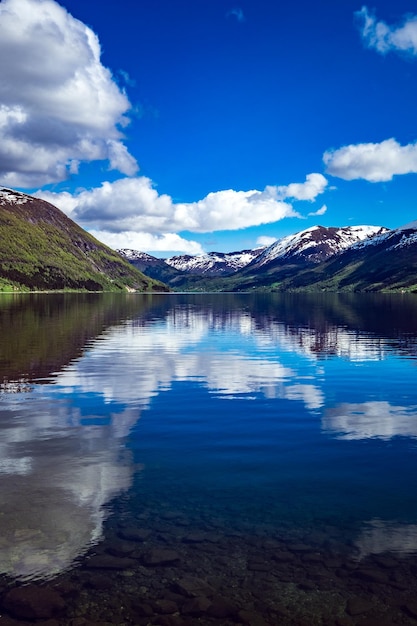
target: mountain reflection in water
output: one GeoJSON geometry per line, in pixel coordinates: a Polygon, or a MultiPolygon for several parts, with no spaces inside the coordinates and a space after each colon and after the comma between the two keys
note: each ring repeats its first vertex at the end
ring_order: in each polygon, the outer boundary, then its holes
{"type": "MultiPolygon", "coordinates": [[[[94,549],[106,552],[110,535],[126,524],[139,524],[160,514],[160,508],[181,510],[192,530],[198,531],[208,515],[221,534],[239,539],[243,553],[258,535],[290,546],[301,540],[322,554],[337,549],[359,562],[387,552],[405,556],[416,553],[417,506],[411,498],[416,486],[415,458],[417,427],[416,367],[417,341],[417,301],[413,296],[369,295],[138,294],[24,295],[0,296],[0,569],[10,580],[47,580],[84,563],[83,557],[94,549]]],[[[139,577],[144,558],[141,552],[136,572],[139,577]]],[[[159,540],[156,534],[147,547],[156,548],[159,540]]],[[[174,521],[169,537],[178,534],[174,521]]]]}

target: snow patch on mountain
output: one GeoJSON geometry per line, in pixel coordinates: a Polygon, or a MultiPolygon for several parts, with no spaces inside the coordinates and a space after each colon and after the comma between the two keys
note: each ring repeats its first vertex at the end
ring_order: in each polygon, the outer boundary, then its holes
{"type": "Polygon", "coordinates": [[[386,250],[396,249],[416,244],[417,242],[417,221],[413,221],[395,229],[390,230],[386,229],[382,232],[367,240],[358,243],[353,246],[354,249],[360,249],[369,246],[374,246],[382,244],[386,244],[386,250]],[[389,245],[391,240],[393,241],[392,245],[389,245]]]}
{"type": "Polygon", "coordinates": [[[27,195],[7,188],[1,187],[0,190],[0,204],[2,205],[14,203],[12,204],[24,204],[30,200],[30,197],[27,195]]]}
{"type": "Polygon", "coordinates": [[[147,253],[132,249],[119,249],[116,251],[129,261],[139,261],[137,260],[146,261],[150,261],[156,259],[152,256],[147,253]]]}
{"type": "Polygon", "coordinates": [[[400,241],[390,248],[388,249],[394,249],[408,246],[412,245],[417,244],[417,232],[414,233],[408,236],[403,235],[400,241]]]}
{"type": "Polygon", "coordinates": [[[167,264],[176,269],[187,272],[191,274],[206,275],[224,275],[231,274],[241,269],[250,263],[261,254],[264,248],[227,253],[213,252],[203,255],[194,256],[186,255],[174,256],[164,260],[167,264]]]}
{"type": "Polygon", "coordinates": [[[365,225],[345,227],[338,228],[332,227],[314,226],[292,235],[287,236],[279,240],[267,248],[259,257],[254,264],[258,268],[278,259],[292,259],[297,260],[302,258],[314,263],[320,262],[351,247],[359,242],[370,241],[376,236],[387,231],[384,227],[365,225]]]}
{"type": "MultiPolygon", "coordinates": [[[[350,248],[358,248],[379,243],[396,232],[380,226],[365,225],[342,227],[325,227],[317,225],[281,239],[266,247],[229,253],[213,252],[201,255],[179,255],[164,259],[159,259],[146,253],[131,249],[122,249],[117,251],[126,259],[142,269],[158,264],[158,268],[164,264],[181,272],[196,276],[229,276],[246,267],[257,271],[272,262],[283,260],[296,263],[303,262],[317,264],[337,254],[350,248]]],[[[400,245],[397,238],[394,245],[400,245]]],[[[410,225],[402,229],[409,230],[410,225]]],[[[411,240],[407,234],[407,241],[411,240]]]]}

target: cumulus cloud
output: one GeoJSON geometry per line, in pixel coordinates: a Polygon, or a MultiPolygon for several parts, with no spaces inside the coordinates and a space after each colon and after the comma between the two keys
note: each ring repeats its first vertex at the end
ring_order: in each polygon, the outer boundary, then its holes
{"type": "Polygon", "coordinates": [[[312,212],[308,213],[308,216],[319,216],[324,215],[327,211],[327,206],[325,205],[324,204],[321,208],[314,212],[312,212]]]}
{"type": "MultiPolygon", "coordinates": [[[[324,154],[324,161],[327,166],[327,172],[347,180],[362,178],[371,182],[378,182],[391,180],[394,175],[400,174],[417,173],[417,144],[413,143],[402,146],[392,138],[379,143],[370,143],[346,146],[334,151],[329,151],[324,154]]],[[[393,51],[413,56],[417,56],[417,15],[407,15],[398,25],[389,25],[382,21],[378,21],[374,13],[365,6],[355,13],[361,28],[361,33],[363,40],[367,46],[382,54],[393,51]]]]}
{"type": "Polygon", "coordinates": [[[300,217],[291,204],[281,201],[276,197],[275,188],[266,187],[264,191],[251,190],[247,191],[224,190],[210,193],[203,199],[197,202],[185,204],[177,204],[175,214],[176,220],[183,225],[183,229],[195,232],[210,232],[218,230],[231,230],[275,222],[287,217],[300,217]]]}
{"type": "Polygon", "coordinates": [[[97,160],[108,160],[110,169],[116,169],[127,175],[134,175],[138,169],[136,161],[129,153],[123,142],[122,128],[129,124],[126,115],[131,106],[125,93],[119,89],[110,72],[100,61],[100,44],[94,32],[53,0],[3,0],[0,4],[0,71],[2,78],[0,82],[0,176],[3,184],[10,186],[30,187],[63,180],[71,173],[77,172],[79,163],[97,160]]]}
{"type": "Polygon", "coordinates": [[[373,48],[382,54],[394,51],[417,55],[417,16],[407,16],[400,25],[395,26],[391,26],[382,21],[377,21],[375,15],[369,11],[367,7],[363,5],[362,9],[355,14],[361,26],[361,34],[364,41],[369,48],[373,48]]]}
{"type": "Polygon", "coordinates": [[[323,156],[323,160],[326,166],[327,172],[332,175],[346,180],[363,179],[372,182],[390,181],[396,175],[412,173],[417,173],[417,144],[413,143],[402,146],[393,138],[377,143],[367,143],[345,146],[339,149],[326,151],[323,156]]]}
{"type": "Polygon", "coordinates": [[[133,232],[135,231],[117,233],[105,231],[90,230],[90,233],[99,240],[115,250],[125,248],[150,252],[180,252],[185,254],[194,255],[204,254],[204,251],[200,243],[182,238],[177,233],[167,233],[160,236],[153,235],[145,232],[133,232]]]}
{"type": "MultiPolygon", "coordinates": [[[[132,247],[121,243],[123,237],[128,238],[127,233],[132,233],[131,237],[144,242],[144,232],[149,236],[148,240],[154,247],[145,250],[173,250],[164,247],[167,242],[185,245],[185,240],[173,237],[173,233],[185,231],[199,233],[238,229],[276,222],[287,217],[302,217],[285,198],[294,197],[298,199],[313,200],[316,195],[322,192],[327,184],[327,180],[321,174],[309,174],[305,183],[291,184],[285,187],[266,187],[264,191],[252,190],[246,191],[224,190],[210,193],[201,200],[189,203],[175,203],[169,195],[158,193],[150,179],[144,176],[120,179],[113,182],[104,182],[100,187],[89,190],[82,190],[73,195],[67,192],[57,193],[41,190],[34,194],[57,206],[73,219],[89,230],[93,229],[99,239],[108,242],[120,242],[117,247],[132,247]]],[[[187,250],[199,248],[197,243],[190,242],[187,250]]],[[[178,250],[185,251],[183,246],[178,250]]]]}
{"type": "Polygon", "coordinates": [[[306,181],[303,183],[292,183],[286,186],[268,187],[275,195],[275,197],[283,200],[289,198],[296,200],[309,201],[314,201],[317,197],[319,195],[325,191],[328,183],[327,179],[321,173],[311,173],[306,176],[306,181]]]}

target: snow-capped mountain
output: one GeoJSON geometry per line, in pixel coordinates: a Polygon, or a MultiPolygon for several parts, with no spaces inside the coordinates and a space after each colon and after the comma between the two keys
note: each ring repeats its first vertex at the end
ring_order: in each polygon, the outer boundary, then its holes
{"type": "Polygon", "coordinates": [[[388,250],[411,246],[417,243],[417,221],[414,221],[395,229],[389,230],[386,229],[382,232],[367,240],[363,240],[356,243],[352,248],[359,250],[365,247],[370,246],[374,247],[382,245],[388,250]]]}
{"type": "Polygon", "coordinates": [[[279,240],[264,250],[250,266],[250,270],[258,270],[272,264],[282,263],[283,261],[304,262],[316,264],[320,263],[360,242],[372,241],[375,237],[382,236],[389,231],[385,227],[377,226],[362,225],[350,227],[330,227],[314,226],[292,235],[287,236],[279,240]]]}
{"type": "Polygon", "coordinates": [[[165,259],[160,259],[144,252],[131,249],[120,249],[116,251],[130,263],[135,267],[148,276],[164,282],[168,284],[172,284],[183,276],[183,273],[168,265],[165,261],[165,259]]]}
{"type": "Polygon", "coordinates": [[[190,280],[196,280],[200,277],[205,278],[227,277],[234,274],[251,262],[265,249],[260,247],[259,249],[228,253],[211,252],[204,255],[180,255],[165,259],[158,258],[141,251],[129,249],[118,249],[118,253],[138,269],[150,277],[155,278],[177,288],[183,286],[190,280]]]}
{"type": "Polygon", "coordinates": [[[214,276],[226,276],[232,274],[246,266],[259,256],[266,248],[258,248],[258,249],[227,253],[215,252],[211,252],[207,254],[195,256],[185,255],[174,256],[164,260],[168,265],[180,271],[185,272],[191,275],[214,276]]]}
{"type": "Polygon", "coordinates": [[[159,279],[178,289],[214,289],[222,291],[251,291],[255,289],[282,291],[306,290],[333,291],[417,291],[417,220],[392,230],[379,226],[366,225],[349,227],[331,228],[316,226],[279,240],[267,248],[230,254],[214,253],[196,257],[186,256],[160,259],[135,251],[124,251],[124,256],[150,277],[159,279]],[[216,265],[220,258],[220,271],[216,265]]]}
{"type": "Polygon", "coordinates": [[[331,227],[315,226],[285,237],[267,247],[228,253],[212,252],[202,255],[180,255],[162,259],[137,250],[127,249],[118,250],[119,253],[138,269],[149,276],[167,283],[173,287],[196,287],[198,279],[238,277],[246,284],[245,277],[252,276],[257,284],[262,282],[262,276],[266,273],[270,274],[266,283],[273,281],[272,273],[283,270],[286,276],[296,269],[315,266],[359,244],[365,244],[384,237],[392,231],[380,226],[362,225],[349,227],[331,227]]]}
{"type": "Polygon", "coordinates": [[[280,289],[284,290],[305,289],[325,291],[355,291],[359,292],[368,291],[417,291],[417,220],[398,228],[377,233],[372,237],[358,242],[343,251],[317,266],[314,272],[305,268],[284,277],[280,284],[280,289]]]}
{"type": "Polygon", "coordinates": [[[120,249],[116,251],[127,260],[133,264],[159,264],[164,262],[164,260],[153,256],[147,253],[131,249],[120,249]]]}

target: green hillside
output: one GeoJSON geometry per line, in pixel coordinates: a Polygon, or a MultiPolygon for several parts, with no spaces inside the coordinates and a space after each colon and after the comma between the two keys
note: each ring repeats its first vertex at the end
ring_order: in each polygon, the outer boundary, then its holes
{"type": "Polygon", "coordinates": [[[0,290],[20,289],[27,290],[68,290],[113,291],[127,290],[144,291],[167,291],[167,287],[161,283],[146,276],[131,265],[118,254],[97,240],[85,231],[58,209],[49,203],[22,193],[0,188],[0,290]]]}

